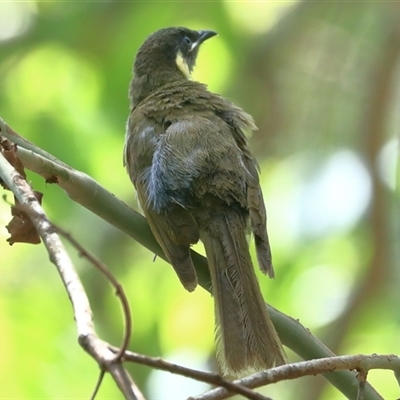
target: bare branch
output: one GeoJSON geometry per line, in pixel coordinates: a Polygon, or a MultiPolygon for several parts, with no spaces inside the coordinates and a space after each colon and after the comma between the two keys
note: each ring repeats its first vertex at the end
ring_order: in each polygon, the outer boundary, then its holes
{"type": "Polygon", "coordinates": [[[98,339],[93,326],[93,319],[90,304],[78,275],[60,239],[53,226],[50,222],[36,197],[32,189],[26,181],[8,162],[0,151],[0,176],[6,185],[10,189],[21,204],[34,225],[48,252],[50,260],[55,265],[57,269],[71,301],[78,332],[78,341],[85,344],[84,348],[99,364],[103,368],[109,371],[114,378],[118,386],[126,398],[132,400],[138,400],[133,389],[135,387],[119,361],[115,361],[115,354],[109,350],[108,346],[98,339]]]}
{"type": "Polygon", "coordinates": [[[34,224],[48,251],[51,261],[55,264],[70,297],[73,307],[79,335],[89,335],[94,333],[92,314],[87,296],[71,261],[63,245],[36,198],[31,188],[27,183],[14,169],[0,153],[0,174],[3,180],[12,191],[21,204],[26,207],[25,209],[34,224]]]}
{"type": "MultiPolygon", "coordinates": [[[[264,386],[286,380],[290,380],[305,376],[316,375],[324,373],[332,373],[339,370],[356,370],[367,371],[373,369],[389,369],[394,371],[398,371],[400,367],[400,357],[393,355],[356,355],[352,356],[343,356],[324,358],[284,365],[234,381],[233,383],[242,385],[246,387],[253,388],[264,386]]],[[[199,396],[194,397],[193,400],[222,400],[234,395],[224,388],[218,388],[210,391],[199,396]]],[[[368,394],[368,397],[364,391],[364,399],[370,398],[368,394]]],[[[364,389],[366,387],[364,379],[364,389]]]]}
{"type": "MultiPolygon", "coordinates": [[[[124,355],[124,359],[138,364],[146,365],[153,368],[184,376],[189,378],[225,388],[232,394],[240,394],[249,399],[258,400],[269,400],[268,398],[245,387],[239,384],[230,382],[222,378],[220,375],[203,371],[196,370],[168,362],[160,358],[156,358],[136,353],[127,350],[124,355]]],[[[115,352],[119,349],[112,348],[115,352]]]]}
{"type": "Polygon", "coordinates": [[[100,370],[99,376],[96,384],[92,394],[90,398],[90,400],[95,400],[95,398],[100,388],[103,381],[105,375],[105,371],[104,370],[100,370]]]}
{"type": "Polygon", "coordinates": [[[57,231],[63,236],[78,250],[80,254],[91,262],[109,281],[113,286],[115,288],[116,294],[120,299],[124,315],[125,323],[125,331],[123,341],[114,361],[120,360],[129,345],[132,329],[132,321],[130,309],[127,297],[122,287],[104,263],[103,263],[91,254],[71,235],[62,228],[53,224],[57,231]]]}

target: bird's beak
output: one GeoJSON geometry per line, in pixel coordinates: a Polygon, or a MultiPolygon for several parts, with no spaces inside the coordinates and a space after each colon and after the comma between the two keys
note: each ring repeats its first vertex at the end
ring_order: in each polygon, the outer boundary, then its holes
{"type": "Polygon", "coordinates": [[[192,51],[196,48],[200,46],[203,42],[212,37],[218,34],[217,33],[217,32],[209,30],[201,30],[203,31],[198,31],[199,37],[197,41],[193,43],[190,49],[190,51],[192,51]]]}

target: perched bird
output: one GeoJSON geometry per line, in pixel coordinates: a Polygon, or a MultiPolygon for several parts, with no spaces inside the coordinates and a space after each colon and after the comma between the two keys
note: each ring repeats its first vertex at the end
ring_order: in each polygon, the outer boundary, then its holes
{"type": "Polygon", "coordinates": [[[266,228],[266,213],[258,176],[258,165],[249,149],[245,132],[257,129],[251,116],[219,95],[209,92],[205,85],[191,80],[191,75],[201,43],[217,34],[209,30],[196,31],[180,27],[161,29],[147,38],[136,55],[129,92],[131,109],[127,125],[124,160],[129,175],[137,191],[139,201],[152,231],[187,291],[194,291],[198,280],[190,255],[190,246],[201,240],[204,244],[212,280],[212,290],[215,301],[217,358],[225,375],[238,376],[285,363],[285,354],[263,300],[250,256],[247,236],[253,232],[259,265],[262,271],[273,277],[270,248],[266,228]]]}

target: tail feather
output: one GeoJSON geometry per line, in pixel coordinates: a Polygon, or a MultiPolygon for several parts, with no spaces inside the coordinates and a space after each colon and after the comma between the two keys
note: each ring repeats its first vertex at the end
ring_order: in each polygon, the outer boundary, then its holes
{"type": "Polygon", "coordinates": [[[208,227],[201,232],[201,238],[205,246],[211,274],[215,304],[217,351],[217,357],[225,374],[235,376],[239,376],[249,372],[264,370],[285,363],[285,354],[269,315],[261,293],[251,260],[246,235],[246,221],[238,212],[232,211],[222,216],[211,220],[208,227]]]}

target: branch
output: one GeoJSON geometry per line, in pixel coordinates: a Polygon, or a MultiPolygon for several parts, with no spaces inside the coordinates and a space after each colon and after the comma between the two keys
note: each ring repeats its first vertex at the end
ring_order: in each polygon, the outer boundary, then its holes
{"type": "Polygon", "coordinates": [[[114,353],[109,350],[108,346],[97,337],[93,325],[93,319],[90,304],[78,275],[58,235],[50,222],[31,188],[23,177],[14,169],[0,151],[0,176],[3,181],[16,197],[33,223],[47,250],[51,261],[57,269],[71,301],[78,332],[78,341],[84,348],[99,364],[102,368],[109,371],[126,398],[130,400],[139,400],[133,389],[133,382],[114,353]]]}
{"type": "Polygon", "coordinates": [[[91,262],[107,279],[111,283],[115,290],[116,295],[120,298],[126,326],[123,341],[115,357],[114,361],[120,360],[129,345],[132,329],[132,320],[130,310],[129,303],[123,288],[109,270],[106,265],[91,254],[70,234],[60,227],[53,224],[57,231],[59,233],[63,236],[78,250],[80,254],[91,262]]]}
{"type": "MultiPolygon", "coordinates": [[[[280,312],[273,307],[268,306],[268,311],[283,344],[288,347],[302,358],[306,360],[311,360],[335,357],[335,354],[330,350],[317,338],[313,336],[309,330],[302,325],[299,321],[288,316],[280,312]]],[[[322,376],[347,397],[350,398],[356,398],[358,385],[357,379],[353,373],[349,371],[344,370],[334,372],[322,373],[322,376]]],[[[365,388],[365,400],[383,399],[368,382],[365,388]]]]}
{"type": "MultiPolygon", "coordinates": [[[[398,373],[400,370],[400,357],[393,355],[373,355],[369,356],[363,355],[356,355],[354,356],[346,356],[332,357],[300,362],[276,367],[266,371],[252,375],[242,379],[233,381],[233,383],[250,388],[255,388],[275,383],[286,380],[290,380],[305,376],[316,375],[341,370],[356,370],[363,371],[364,375],[361,374],[359,378],[362,385],[362,390],[364,390],[364,399],[367,399],[365,376],[366,371],[373,369],[389,369],[398,373]]],[[[195,400],[223,400],[235,394],[224,388],[216,388],[192,399],[195,400]]],[[[355,385],[355,396],[347,396],[350,398],[356,398],[359,385],[356,378],[355,385]]]]}
{"type": "MultiPolygon", "coordinates": [[[[183,376],[212,385],[224,387],[232,394],[240,394],[249,399],[260,400],[272,400],[259,394],[240,384],[227,381],[217,374],[196,370],[168,362],[160,358],[156,358],[136,353],[127,350],[124,355],[124,360],[144,365],[154,368],[183,376]]],[[[117,352],[119,349],[111,348],[112,350],[117,352]]]]}

